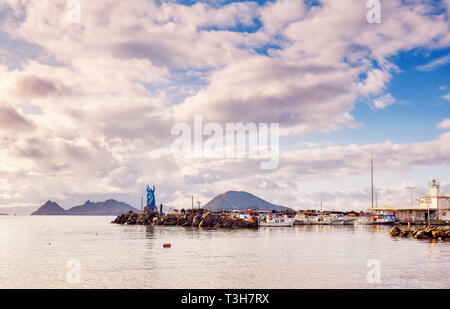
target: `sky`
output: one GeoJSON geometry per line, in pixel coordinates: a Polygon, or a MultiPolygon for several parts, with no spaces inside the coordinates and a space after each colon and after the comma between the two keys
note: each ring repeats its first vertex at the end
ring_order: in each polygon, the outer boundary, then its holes
{"type": "Polygon", "coordinates": [[[147,184],[156,185],[156,202],[175,208],[190,207],[191,195],[203,204],[227,190],[247,191],[273,203],[300,209],[318,209],[322,200],[325,209],[361,210],[370,208],[370,159],[373,152],[378,205],[410,205],[410,186],[414,186],[414,199],[426,194],[427,184],[433,177],[439,180],[443,191],[450,192],[450,0],[435,1],[399,0],[381,1],[381,23],[369,23],[367,0],[194,1],[26,0],[0,0],[0,209],[38,206],[51,199],[65,208],[91,201],[113,198],[138,206],[147,184]],[[260,169],[260,160],[246,157],[237,159],[177,158],[169,151],[176,137],[170,133],[176,123],[192,124],[194,115],[202,115],[204,123],[280,123],[279,165],[273,170],[260,169]]]}

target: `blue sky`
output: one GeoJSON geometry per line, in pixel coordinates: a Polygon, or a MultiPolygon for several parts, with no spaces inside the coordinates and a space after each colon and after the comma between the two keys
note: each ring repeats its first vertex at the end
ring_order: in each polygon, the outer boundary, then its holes
{"type": "Polygon", "coordinates": [[[446,48],[435,51],[412,51],[399,53],[390,59],[399,68],[399,72],[395,73],[392,80],[387,86],[387,90],[399,103],[387,107],[383,109],[375,109],[367,103],[367,99],[355,101],[355,106],[351,113],[361,125],[355,128],[347,128],[327,133],[317,133],[299,137],[292,137],[288,139],[288,144],[296,140],[319,141],[332,141],[338,145],[344,145],[352,143],[363,145],[369,143],[379,143],[387,139],[395,143],[404,143],[423,142],[435,138],[442,133],[442,129],[437,128],[436,124],[445,118],[450,116],[450,103],[443,97],[450,92],[450,61],[433,69],[424,71],[419,69],[420,65],[425,65],[449,55],[450,49],[446,48]]]}

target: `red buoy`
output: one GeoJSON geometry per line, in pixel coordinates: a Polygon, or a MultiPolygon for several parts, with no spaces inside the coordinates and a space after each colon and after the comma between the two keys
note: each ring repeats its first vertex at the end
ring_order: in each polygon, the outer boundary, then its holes
{"type": "Polygon", "coordinates": [[[163,244],[163,247],[166,248],[170,248],[171,246],[171,244],[170,243],[167,243],[163,244]]]}

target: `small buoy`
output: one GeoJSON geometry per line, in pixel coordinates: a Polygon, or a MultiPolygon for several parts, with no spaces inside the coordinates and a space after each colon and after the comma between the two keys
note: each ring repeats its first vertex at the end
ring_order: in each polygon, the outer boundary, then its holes
{"type": "Polygon", "coordinates": [[[171,244],[170,243],[167,243],[163,244],[163,247],[166,248],[170,248],[171,246],[171,244]]]}

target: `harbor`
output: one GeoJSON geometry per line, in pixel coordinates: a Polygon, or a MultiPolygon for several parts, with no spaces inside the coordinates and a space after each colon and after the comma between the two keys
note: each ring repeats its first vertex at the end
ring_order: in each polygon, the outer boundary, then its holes
{"type": "MultiPolygon", "coordinates": [[[[239,210],[216,209],[194,208],[193,199],[191,208],[185,209],[170,209],[164,213],[162,203],[158,211],[155,200],[155,187],[151,188],[147,185],[147,202],[145,207],[141,207],[142,211],[138,213],[132,211],[118,216],[112,223],[134,225],[176,225],[186,227],[215,228],[240,228],[291,227],[295,225],[394,225],[398,224],[431,226],[436,225],[450,225],[450,197],[440,191],[440,183],[433,178],[428,185],[428,196],[417,199],[417,206],[412,207],[412,198],[410,207],[395,207],[391,206],[373,207],[373,161],[371,161],[371,172],[372,206],[370,210],[362,211],[344,211],[294,210],[290,208],[283,210],[260,210],[256,208],[251,208],[239,210]]],[[[443,239],[447,239],[444,232],[443,239]]]]}

